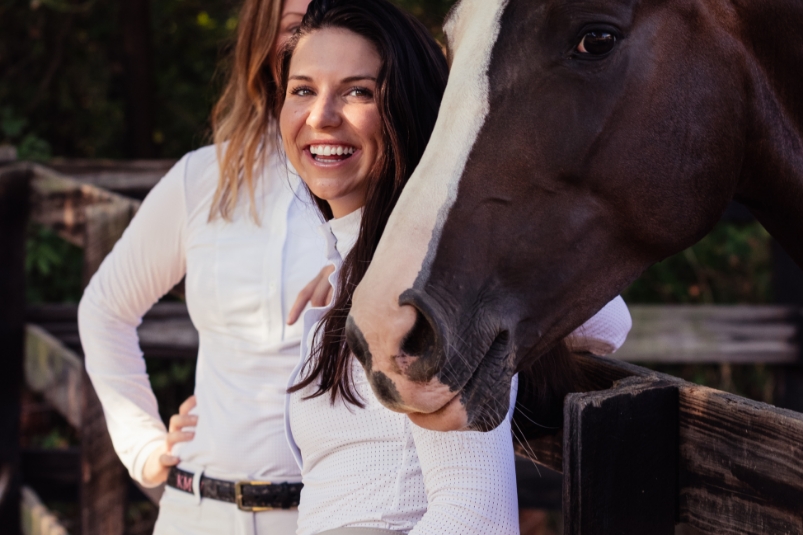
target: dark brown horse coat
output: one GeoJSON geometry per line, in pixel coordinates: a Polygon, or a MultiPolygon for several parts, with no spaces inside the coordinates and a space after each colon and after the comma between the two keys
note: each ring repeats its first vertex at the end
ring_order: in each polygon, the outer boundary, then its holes
{"type": "MultiPolygon", "coordinates": [[[[353,349],[364,363],[381,401],[427,427],[488,429],[498,424],[506,410],[511,375],[532,363],[632,282],[648,266],[695,243],[713,227],[731,198],[744,203],[798,263],[803,262],[803,1],[792,0],[462,0],[447,25],[453,68],[440,116],[429,147],[394,211],[367,275],[355,293],[348,334],[353,349]]],[[[543,381],[550,382],[550,367],[542,367],[543,381]]]]}

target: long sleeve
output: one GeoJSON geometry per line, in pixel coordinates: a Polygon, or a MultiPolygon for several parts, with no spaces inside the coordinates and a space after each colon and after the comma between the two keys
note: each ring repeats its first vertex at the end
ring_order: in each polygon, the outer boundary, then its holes
{"type": "MultiPolygon", "coordinates": [[[[486,535],[490,533],[497,535],[519,535],[519,529],[515,467],[510,418],[511,414],[495,429],[489,432],[441,432],[426,430],[412,424],[412,433],[424,479],[428,504],[427,511],[408,535],[486,535]]],[[[511,395],[511,408],[515,405],[517,382],[514,377],[511,395]]]]}
{"type": "Polygon", "coordinates": [[[85,356],[86,369],[101,402],[115,450],[132,477],[141,483],[145,459],[165,439],[166,431],[158,413],[156,399],[151,388],[136,330],[146,312],[184,276],[186,270],[184,237],[187,223],[184,183],[185,169],[190,156],[184,156],[153,189],[144,201],[131,223],[91,280],[79,305],[79,332],[85,356]]]}
{"type": "Polygon", "coordinates": [[[567,339],[569,346],[573,351],[586,352],[601,356],[612,354],[623,345],[632,326],[632,320],[628,308],[621,296],[617,297],[607,304],[591,318],[569,335],[567,339]]]}

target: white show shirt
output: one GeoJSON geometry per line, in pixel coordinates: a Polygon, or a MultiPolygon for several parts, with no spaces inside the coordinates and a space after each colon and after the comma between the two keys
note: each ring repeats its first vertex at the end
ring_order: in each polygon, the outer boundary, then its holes
{"type": "MultiPolygon", "coordinates": [[[[329,394],[305,400],[316,388],[312,385],[287,396],[286,423],[288,440],[302,471],[303,488],[300,502],[298,535],[308,535],[343,527],[378,528],[413,534],[486,535],[513,535],[519,533],[517,498],[511,424],[511,417],[516,398],[517,382],[514,377],[509,415],[495,430],[488,432],[440,432],[425,430],[411,423],[407,416],[388,410],[376,400],[363,369],[354,358],[351,369],[355,388],[366,408],[349,406],[340,399],[332,407],[329,394]]],[[[574,347],[615,350],[622,344],[630,327],[630,316],[624,303],[619,296],[574,334],[574,347]]],[[[329,278],[334,287],[338,274],[338,268],[356,240],[362,213],[358,210],[342,218],[333,220],[321,227],[328,246],[327,258],[337,269],[329,278]]],[[[287,385],[297,384],[302,365],[308,357],[315,328],[329,307],[309,309],[303,316],[302,356],[287,385]]]]}
{"type": "Polygon", "coordinates": [[[250,214],[248,193],[242,192],[231,222],[218,218],[209,221],[210,207],[219,176],[215,147],[206,147],[184,156],[152,190],[124,234],[90,282],[79,306],[79,326],[88,372],[102,404],[114,447],[132,477],[141,483],[143,466],[150,453],[165,440],[166,430],[160,418],[135,331],[146,311],[186,275],[186,300],[192,322],[200,334],[195,387],[198,420],[194,440],[177,445],[173,452],[181,458],[183,466],[203,469],[207,476],[231,480],[246,479],[281,481],[300,481],[300,473],[286,442],[283,421],[285,392],[288,378],[298,359],[302,325],[285,326],[286,315],[298,293],[324,266],[323,241],[317,230],[321,221],[294,173],[289,173],[284,160],[273,154],[256,184],[256,206],[261,224],[255,223],[250,214]]]}

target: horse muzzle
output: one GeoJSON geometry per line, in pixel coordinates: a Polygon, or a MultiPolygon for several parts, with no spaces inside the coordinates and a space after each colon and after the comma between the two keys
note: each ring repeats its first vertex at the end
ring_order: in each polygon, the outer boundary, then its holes
{"type": "Polygon", "coordinates": [[[370,384],[379,401],[391,410],[407,414],[414,423],[427,429],[443,431],[493,428],[485,417],[481,426],[471,415],[478,412],[467,403],[481,404],[485,402],[473,387],[475,382],[483,378],[475,376],[483,359],[471,359],[458,352],[457,345],[449,342],[444,314],[428,296],[414,290],[407,290],[393,303],[385,303],[383,307],[378,300],[362,300],[358,315],[353,310],[347,321],[346,334],[350,348],[365,369],[370,384]],[[473,366],[470,360],[478,360],[473,366]]]}

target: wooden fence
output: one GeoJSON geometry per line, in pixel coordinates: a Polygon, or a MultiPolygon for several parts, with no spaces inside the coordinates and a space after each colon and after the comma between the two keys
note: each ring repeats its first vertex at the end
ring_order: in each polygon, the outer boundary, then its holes
{"type": "MultiPolygon", "coordinates": [[[[574,535],[605,534],[669,534],[680,521],[712,534],[803,534],[803,415],[700,386],[617,360],[578,355],[578,363],[596,390],[568,395],[564,405],[564,428],[557,434],[517,445],[518,453],[563,473],[563,504],[565,533],[574,535]]],[[[58,453],[16,452],[9,441],[0,443],[0,461],[19,488],[18,466],[22,458],[27,482],[74,479],[80,486],[81,534],[122,534],[127,476],[113,452],[100,408],[82,366],[74,305],[37,306],[27,310],[28,326],[21,323],[25,310],[20,287],[24,220],[29,197],[31,218],[54,229],[85,250],[84,277],[87,281],[135,213],[138,203],[31,163],[0,167],[0,251],[10,255],[16,270],[0,290],[0,320],[3,324],[4,371],[2,384],[17,388],[16,399],[0,397],[5,406],[0,416],[10,422],[19,406],[19,385],[23,373],[29,389],[39,392],[76,428],[81,436],[81,448],[58,453]]],[[[633,306],[634,330],[616,358],[640,362],[768,363],[794,367],[800,361],[800,309],[792,306],[723,307],[633,306]]],[[[182,303],[158,304],[145,318],[139,333],[145,357],[194,359],[199,341],[182,303]]],[[[3,489],[0,475],[0,514],[19,493],[3,489]]]]}
{"type": "MultiPolygon", "coordinates": [[[[9,391],[16,395],[16,414],[4,414],[3,426],[14,431],[5,435],[19,447],[19,399],[23,361],[29,388],[41,392],[79,433],[78,467],[80,512],[80,532],[85,535],[122,535],[123,531],[128,478],[112,447],[101,406],[85,372],[79,355],[68,350],[42,329],[30,326],[23,330],[24,307],[24,255],[15,252],[6,264],[17,270],[2,291],[0,310],[4,326],[12,326],[8,339],[0,341],[4,353],[4,369],[13,373],[0,375],[13,384],[9,391]]],[[[0,168],[0,237],[16,240],[12,247],[0,242],[0,252],[16,251],[24,246],[27,218],[56,230],[64,239],[84,249],[83,280],[87,282],[125,229],[138,207],[138,202],[87,184],[83,184],[39,165],[23,163],[0,168]]],[[[19,477],[20,455],[18,450],[14,458],[15,485],[8,500],[3,500],[0,510],[14,516],[8,526],[19,524],[19,519],[12,509],[19,511],[19,477]]]]}

